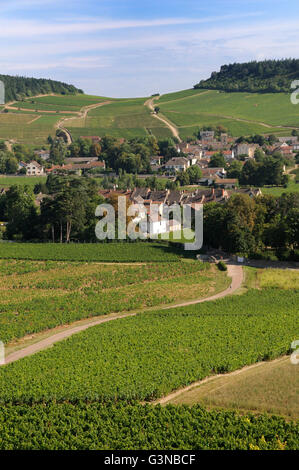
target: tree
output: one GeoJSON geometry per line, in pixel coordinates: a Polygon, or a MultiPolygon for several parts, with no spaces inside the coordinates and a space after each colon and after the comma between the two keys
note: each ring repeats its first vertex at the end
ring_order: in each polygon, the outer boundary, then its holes
{"type": "Polygon", "coordinates": [[[186,172],[188,174],[189,178],[189,182],[190,184],[194,184],[198,183],[198,182],[202,176],[202,171],[198,165],[193,165],[187,169],[186,172]]]}
{"type": "Polygon", "coordinates": [[[50,149],[50,161],[54,164],[62,165],[64,163],[67,151],[67,147],[64,141],[64,139],[60,138],[56,138],[53,142],[50,149]]]}
{"type": "Polygon", "coordinates": [[[225,168],[226,166],[226,162],[224,157],[222,153],[220,152],[211,157],[209,164],[209,167],[212,168],[225,168]]]}
{"type": "Polygon", "coordinates": [[[237,160],[233,160],[230,164],[229,168],[227,170],[227,176],[228,178],[232,178],[240,180],[243,166],[241,162],[237,160]]]}
{"type": "Polygon", "coordinates": [[[10,187],[5,196],[5,207],[4,216],[7,221],[6,236],[8,239],[17,238],[27,240],[35,238],[36,234],[35,230],[37,222],[37,211],[34,202],[34,198],[32,190],[29,186],[24,187],[15,185],[10,187]]]}

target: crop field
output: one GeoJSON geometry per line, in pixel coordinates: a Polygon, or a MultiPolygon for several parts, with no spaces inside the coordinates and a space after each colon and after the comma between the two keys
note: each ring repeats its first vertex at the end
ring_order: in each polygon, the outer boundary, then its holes
{"type": "Polygon", "coordinates": [[[53,96],[48,96],[40,97],[36,98],[28,99],[14,103],[12,106],[18,108],[18,107],[22,108],[35,109],[49,111],[72,111],[77,112],[83,107],[102,102],[107,100],[107,98],[88,95],[57,95],[53,96]]]}
{"type": "Polygon", "coordinates": [[[200,404],[210,409],[215,408],[233,409],[244,412],[263,413],[265,412],[282,416],[287,419],[299,420],[299,376],[297,367],[291,364],[289,356],[272,362],[266,362],[259,366],[245,370],[236,375],[219,376],[197,387],[179,395],[170,402],[173,404],[185,404],[189,405],[200,404]]]}
{"type": "MultiPolygon", "coordinates": [[[[289,420],[298,418],[296,409],[297,389],[293,371],[286,365],[274,371],[270,360],[289,353],[291,341],[298,338],[298,272],[249,269],[246,294],[229,296],[216,301],[162,310],[156,306],[186,298],[210,295],[211,291],[226,288],[228,280],[225,274],[192,260],[182,260],[173,253],[173,259],[161,263],[105,264],[90,262],[75,262],[4,259],[0,260],[0,279],[1,301],[0,323],[1,339],[7,342],[26,334],[80,318],[109,312],[110,306],[130,309],[142,307],[135,317],[117,319],[88,329],[54,345],[48,349],[0,368],[0,449],[226,449],[271,450],[298,449],[299,435],[298,423],[289,420]],[[214,374],[230,372],[264,360],[256,369],[265,370],[265,374],[247,375],[244,381],[226,382],[222,392],[189,401],[187,405],[166,405],[140,404],[135,400],[150,402],[179,388],[214,374]],[[280,414],[286,418],[264,415],[264,411],[280,414]],[[230,410],[215,410],[222,407],[230,410]]],[[[145,248],[144,258],[152,255],[153,244],[128,244],[145,248]]],[[[34,245],[23,245],[26,256],[32,256],[34,245]]],[[[20,254],[14,243],[10,256],[20,254]]],[[[224,375],[219,379],[228,380],[231,375],[224,375]]]]}
{"type": "Polygon", "coordinates": [[[187,257],[189,252],[185,252],[166,242],[162,243],[148,242],[138,242],[82,244],[62,244],[56,243],[34,244],[28,243],[24,244],[20,243],[3,243],[0,243],[0,259],[46,260],[62,261],[111,262],[119,263],[128,262],[172,262],[177,261],[182,257],[187,257]]]}
{"type": "Polygon", "coordinates": [[[161,108],[161,112],[178,127],[181,137],[191,136],[197,127],[205,125],[224,125],[234,137],[256,133],[277,133],[284,130],[282,126],[299,127],[299,111],[290,101],[290,96],[287,94],[226,93],[213,90],[185,90],[185,91],[162,96],[156,103],[161,108]],[[261,125],[262,122],[267,125],[261,125]],[[281,126],[277,128],[274,126],[281,126]]]}
{"type": "MultiPolygon", "coordinates": [[[[116,99],[86,95],[57,95],[28,99],[13,104],[14,110],[6,114],[0,114],[0,138],[9,139],[15,139],[22,143],[43,145],[48,135],[53,134],[55,125],[61,117],[72,118],[64,123],[75,140],[82,135],[96,135],[100,136],[109,135],[119,138],[127,139],[149,135],[154,135],[159,139],[173,136],[170,129],[160,121],[153,117],[148,107],[144,106],[146,98],[116,99]],[[77,114],[84,107],[108,101],[111,103],[90,110],[84,118],[77,114]]],[[[274,133],[278,135],[285,135],[291,133],[288,129],[281,126],[299,127],[299,114],[296,106],[291,105],[289,94],[265,94],[231,93],[220,92],[213,90],[195,90],[191,89],[163,95],[155,101],[165,116],[178,127],[181,138],[191,137],[199,127],[210,125],[214,126],[221,125],[227,128],[232,136],[237,137],[241,135],[274,133]]]]}
{"type": "Polygon", "coordinates": [[[54,135],[55,129],[55,125],[61,118],[59,114],[50,115],[28,114],[16,113],[9,113],[5,114],[0,114],[0,139],[12,139],[22,143],[26,143],[34,145],[44,145],[49,134],[54,135]]]}
{"type": "Polygon", "coordinates": [[[165,310],[149,311],[130,318],[121,319],[93,327],[66,340],[56,344],[52,348],[0,368],[0,402],[47,402],[51,400],[77,402],[81,400],[109,400],[114,399],[150,401],[167,394],[176,389],[217,373],[229,372],[259,361],[273,359],[289,352],[291,343],[299,336],[298,313],[298,290],[281,290],[277,289],[251,289],[245,295],[227,297],[216,301],[165,310]]]}
{"type": "Polygon", "coordinates": [[[169,101],[161,102],[162,110],[176,112],[181,114],[194,115],[201,113],[208,115],[223,117],[228,116],[234,118],[244,119],[255,122],[262,122],[271,125],[299,127],[299,110],[290,102],[290,95],[284,93],[272,94],[242,93],[228,93],[211,90],[205,93],[201,93],[196,96],[191,96],[176,100],[173,96],[169,101]]]}
{"type": "Polygon", "coordinates": [[[175,263],[136,264],[126,265],[119,264],[77,263],[48,261],[44,262],[0,260],[0,289],[1,293],[0,312],[0,320],[1,340],[7,342],[31,333],[35,333],[86,318],[137,309],[201,298],[228,287],[230,280],[217,270],[208,269],[207,265],[194,261],[182,261],[175,263]]]}
{"type": "Polygon", "coordinates": [[[144,106],[145,98],[127,100],[119,100],[98,108],[92,109],[87,115],[85,119],[80,118],[71,120],[67,126],[68,130],[75,136],[78,135],[78,127],[80,130],[80,135],[97,135],[101,136],[106,134],[118,137],[125,137],[130,138],[136,136],[143,136],[151,134],[157,135],[158,137],[171,136],[169,129],[152,116],[148,108],[144,106]]]}
{"type": "Polygon", "coordinates": [[[279,417],[253,416],[240,416],[232,412],[209,412],[197,405],[192,407],[180,406],[155,407],[148,405],[116,403],[82,403],[74,405],[69,403],[24,405],[9,405],[0,408],[0,450],[47,450],[96,450],[100,449],[127,450],[153,450],[175,450],[179,449],[198,450],[224,449],[255,450],[287,450],[299,448],[299,426],[293,423],[288,423],[279,417]]]}
{"type": "Polygon", "coordinates": [[[20,176],[0,176],[0,188],[5,187],[9,187],[15,185],[23,185],[34,186],[39,183],[45,183],[47,178],[46,176],[36,176],[32,177],[20,176]]]}
{"type": "Polygon", "coordinates": [[[299,192],[299,184],[292,180],[291,180],[288,185],[287,188],[283,187],[264,187],[262,188],[262,192],[265,194],[270,194],[277,197],[281,196],[283,193],[298,192],[299,192]]]}

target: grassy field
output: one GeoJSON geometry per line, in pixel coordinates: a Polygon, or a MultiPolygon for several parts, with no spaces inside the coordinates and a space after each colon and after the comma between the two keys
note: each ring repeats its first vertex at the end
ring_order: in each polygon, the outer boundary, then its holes
{"type": "Polygon", "coordinates": [[[149,405],[114,403],[79,403],[75,405],[66,402],[59,404],[54,402],[49,404],[17,405],[8,404],[0,408],[0,450],[106,450],[164,450],[178,449],[199,450],[223,449],[256,450],[283,450],[298,449],[299,437],[299,426],[276,417],[240,416],[232,412],[209,412],[197,405],[192,407],[180,406],[155,407],[149,405]]]}
{"type": "Polygon", "coordinates": [[[95,104],[100,103],[107,100],[107,98],[88,95],[56,95],[54,96],[47,96],[29,99],[22,101],[14,103],[12,107],[18,108],[22,108],[35,109],[47,111],[71,111],[78,112],[82,107],[89,106],[95,104]]]}
{"type": "Polygon", "coordinates": [[[167,137],[172,135],[169,129],[153,117],[148,108],[144,106],[146,98],[140,98],[128,100],[119,100],[110,104],[97,108],[91,110],[85,118],[72,119],[67,126],[68,130],[75,136],[82,135],[97,135],[101,136],[106,134],[118,137],[122,137],[131,138],[135,136],[143,136],[152,134],[158,137],[167,137]]]}
{"type": "MultiPolygon", "coordinates": [[[[174,262],[184,257],[190,257],[189,252],[185,252],[181,249],[177,249],[172,245],[167,243],[143,242],[126,242],[122,243],[71,244],[47,243],[42,244],[18,243],[0,243],[0,259],[46,260],[63,261],[108,262],[122,263],[123,262],[174,262]]],[[[191,254],[191,258],[195,259],[195,255],[191,254]]]]}
{"type": "MultiPolygon", "coordinates": [[[[233,373],[222,376],[212,377],[202,384],[182,393],[171,399],[168,403],[190,405],[199,404],[210,409],[219,408],[236,410],[243,413],[267,413],[280,415],[287,419],[299,420],[299,377],[297,368],[290,361],[289,357],[284,357],[274,361],[259,363],[257,367],[241,369],[237,374],[233,373]]],[[[246,278],[244,284],[246,288],[263,289],[275,289],[299,292],[299,275],[297,271],[273,269],[260,269],[246,268],[246,278]]]]}
{"type": "Polygon", "coordinates": [[[9,187],[15,185],[25,185],[34,186],[39,183],[45,183],[47,178],[46,176],[36,176],[32,177],[20,176],[1,176],[0,174],[0,188],[5,187],[9,187]]]}
{"type": "Polygon", "coordinates": [[[61,118],[62,116],[58,114],[48,115],[32,114],[17,112],[11,112],[6,114],[0,114],[0,139],[8,140],[12,139],[20,143],[35,145],[44,145],[46,142],[49,135],[54,135],[55,131],[55,126],[61,118]]]}
{"type": "Polygon", "coordinates": [[[181,137],[186,137],[192,135],[196,128],[205,125],[222,125],[228,128],[229,132],[234,136],[246,135],[256,133],[284,133],[286,130],[281,127],[279,129],[273,126],[283,126],[299,127],[299,113],[297,107],[291,104],[289,95],[285,94],[228,93],[211,90],[187,90],[184,92],[179,92],[162,96],[157,102],[165,116],[178,126],[181,137]],[[238,119],[245,120],[250,122],[238,121],[238,119]],[[266,126],[261,125],[260,123],[266,124],[266,126]]]}
{"type": "MultiPolygon", "coordinates": [[[[298,378],[288,361],[279,360],[275,368],[267,361],[289,353],[291,341],[298,338],[298,273],[293,271],[259,270],[248,267],[244,293],[205,303],[166,310],[155,308],[141,312],[135,317],[121,319],[91,328],[57,344],[49,349],[0,368],[0,449],[218,449],[281,450],[298,448],[299,436],[298,424],[288,421],[298,419],[298,378]],[[210,379],[214,389],[202,389],[202,396],[184,397],[187,405],[140,405],[133,400],[151,401],[171,391],[217,373],[223,374],[219,379],[210,379]],[[224,374],[265,360],[245,376],[224,374]],[[283,415],[286,419],[264,415],[264,411],[283,415]],[[227,408],[219,411],[213,408],[227,408]]],[[[86,316],[119,305],[130,309],[136,304],[144,307],[193,295],[204,295],[226,284],[225,275],[198,262],[176,258],[177,262],[152,263],[128,265],[73,262],[0,260],[0,283],[1,299],[0,328],[3,339],[14,338],[26,332],[39,331],[49,326],[73,320],[78,313],[86,316]]],[[[28,245],[28,256],[34,246],[28,245]]]]}
{"type": "Polygon", "coordinates": [[[299,192],[299,184],[296,184],[296,182],[292,180],[291,180],[288,185],[287,188],[281,187],[265,187],[261,188],[263,193],[266,194],[271,194],[271,195],[279,197],[280,196],[284,193],[297,192],[299,192]]]}
{"type": "MultiPolygon", "coordinates": [[[[172,137],[172,133],[167,126],[152,116],[148,107],[143,106],[147,98],[115,99],[87,95],[63,96],[47,96],[29,99],[13,104],[14,110],[7,114],[0,114],[0,138],[7,139],[15,139],[20,142],[39,145],[44,143],[49,134],[53,135],[58,120],[66,113],[77,113],[84,107],[110,100],[110,104],[90,110],[85,118],[73,115],[71,120],[64,123],[75,139],[83,135],[109,135],[119,138],[128,138],[154,135],[158,138],[172,137]],[[18,111],[18,108],[28,109],[28,111],[18,111]]],[[[286,94],[266,94],[228,93],[211,90],[195,90],[191,89],[163,95],[155,102],[161,109],[162,114],[176,125],[182,138],[193,136],[194,132],[204,125],[222,125],[228,129],[229,133],[235,137],[257,133],[264,134],[274,133],[278,135],[287,135],[291,131],[281,126],[299,127],[299,113],[297,107],[290,103],[290,97],[286,94]]],[[[70,114],[65,115],[66,119],[70,114]]]]}
{"type": "Polygon", "coordinates": [[[183,393],[170,401],[173,404],[185,404],[189,405],[200,404],[210,409],[212,408],[237,410],[246,413],[250,412],[255,413],[266,413],[280,415],[288,419],[299,420],[299,380],[298,367],[292,364],[289,357],[275,361],[263,363],[257,367],[246,369],[242,372],[236,375],[219,376],[189,391],[183,393]]]}
{"type": "Polygon", "coordinates": [[[1,340],[6,342],[27,335],[82,319],[95,316],[146,308],[166,304],[201,298],[225,289],[230,282],[226,275],[197,261],[180,261],[176,263],[118,264],[80,263],[47,261],[43,262],[0,260],[0,289],[1,293],[0,320],[1,340]]]}
{"type": "MultiPolygon", "coordinates": [[[[290,349],[291,342],[298,338],[298,290],[283,290],[277,289],[252,289],[243,295],[227,297],[216,301],[165,310],[155,310],[141,313],[134,317],[121,319],[93,327],[55,345],[50,349],[0,368],[0,401],[33,402],[53,400],[77,402],[81,400],[108,400],[116,398],[126,400],[152,400],[167,394],[176,389],[217,373],[226,373],[260,361],[272,359],[286,354],[290,349]]],[[[60,300],[55,298],[55,314],[60,315],[62,311],[60,300]]],[[[51,302],[44,302],[44,314],[39,317],[48,316],[51,302]]],[[[7,317],[2,327],[12,328],[11,317],[7,317]]],[[[13,309],[10,314],[15,315],[15,324],[19,323],[13,309]]],[[[71,303],[67,306],[73,311],[71,303]]]]}

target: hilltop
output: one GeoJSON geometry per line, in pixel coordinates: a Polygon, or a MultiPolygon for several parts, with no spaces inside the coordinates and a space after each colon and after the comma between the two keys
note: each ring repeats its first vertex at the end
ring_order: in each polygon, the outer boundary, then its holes
{"type": "Polygon", "coordinates": [[[266,92],[270,93],[289,92],[292,81],[298,78],[299,68],[299,59],[285,59],[283,60],[276,60],[254,61],[243,63],[236,63],[222,66],[219,72],[213,72],[209,79],[201,81],[193,87],[196,89],[201,88],[223,90],[233,92],[239,91],[254,92],[266,92]]]}
{"type": "Polygon", "coordinates": [[[53,93],[56,93],[64,95],[67,94],[75,94],[79,93],[81,94],[84,92],[82,90],[78,89],[74,86],[62,82],[56,81],[49,79],[41,79],[24,77],[20,76],[16,76],[4,75],[0,74],[0,80],[4,82],[5,86],[5,101],[8,102],[18,100],[29,97],[41,94],[42,95],[53,93]]]}

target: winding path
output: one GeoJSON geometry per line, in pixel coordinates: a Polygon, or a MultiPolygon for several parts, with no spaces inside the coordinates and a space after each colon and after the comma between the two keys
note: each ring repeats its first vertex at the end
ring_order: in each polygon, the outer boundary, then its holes
{"type": "Polygon", "coordinates": [[[73,142],[72,136],[70,132],[65,126],[66,121],[70,121],[76,119],[86,119],[88,112],[92,109],[106,105],[111,103],[111,101],[105,101],[103,102],[102,102],[86,106],[81,108],[80,112],[77,112],[77,115],[73,116],[69,118],[63,118],[56,123],[55,128],[58,129],[62,130],[65,134],[67,138],[67,144],[69,145],[73,142]]]}
{"type": "MultiPolygon", "coordinates": [[[[117,314],[107,317],[104,316],[98,317],[86,324],[80,324],[75,326],[67,325],[69,328],[58,333],[54,333],[50,336],[22,349],[20,349],[8,355],[5,360],[5,364],[9,364],[18,360],[34,354],[50,347],[56,343],[70,337],[75,334],[97,325],[124,318],[136,316],[139,312],[131,312],[133,313],[117,314]]],[[[156,307],[164,310],[173,308],[186,306],[214,300],[224,297],[231,294],[242,286],[243,278],[243,270],[242,266],[236,265],[228,265],[228,276],[232,278],[231,286],[223,291],[210,297],[172,305],[170,306],[156,307]]]]}
{"type": "MultiPolygon", "coordinates": [[[[178,139],[179,142],[182,142],[182,140],[179,135],[178,129],[164,117],[161,116],[155,113],[154,112],[153,117],[159,120],[165,124],[170,130],[175,138],[178,139]]],[[[154,111],[154,101],[160,98],[158,96],[150,99],[145,102],[144,105],[149,108],[153,113],[154,111]]]]}

